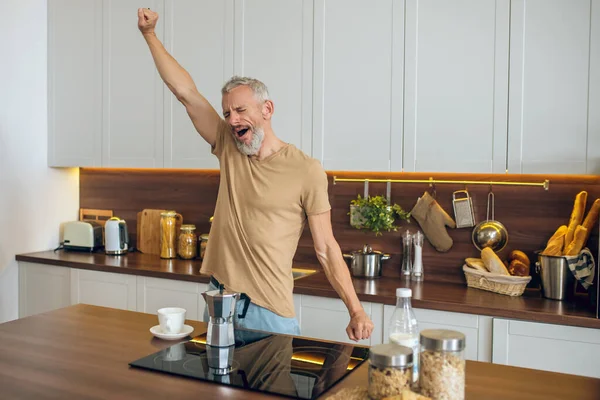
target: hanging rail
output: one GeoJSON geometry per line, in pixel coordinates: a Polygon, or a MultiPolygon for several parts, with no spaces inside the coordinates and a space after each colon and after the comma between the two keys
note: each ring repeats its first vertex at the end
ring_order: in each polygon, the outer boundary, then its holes
{"type": "Polygon", "coordinates": [[[371,182],[394,183],[427,183],[431,185],[438,184],[452,184],[475,185],[493,185],[516,186],[532,186],[543,187],[546,192],[549,188],[550,181],[546,180],[542,182],[514,182],[508,181],[504,182],[498,181],[479,181],[457,180],[435,180],[431,177],[427,180],[408,180],[386,179],[353,178],[338,178],[334,175],[333,180],[333,184],[335,185],[339,182],[371,182]]]}

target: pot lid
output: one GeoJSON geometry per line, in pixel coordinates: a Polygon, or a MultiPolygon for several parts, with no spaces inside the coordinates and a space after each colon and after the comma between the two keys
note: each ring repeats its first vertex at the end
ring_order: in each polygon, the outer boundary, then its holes
{"type": "Polygon", "coordinates": [[[373,254],[383,254],[382,252],[374,250],[372,248],[369,244],[365,244],[362,249],[355,251],[354,251],[351,253],[358,254],[366,254],[364,255],[373,254]]]}

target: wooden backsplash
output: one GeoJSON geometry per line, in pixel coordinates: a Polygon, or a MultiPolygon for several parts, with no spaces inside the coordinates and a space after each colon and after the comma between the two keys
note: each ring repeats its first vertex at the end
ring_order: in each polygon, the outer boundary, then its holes
{"type": "MultiPolygon", "coordinates": [[[[377,179],[421,179],[456,180],[541,182],[550,179],[549,191],[539,187],[513,186],[494,186],[495,202],[495,218],[505,225],[509,233],[509,244],[499,255],[504,258],[513,248],[526,252],[535,262],[535,251],[544,248],[547,240],[559,225],[568,223],[575,196],[581,189],[588,192],[588,209],[596,198],[600,198],[600,176],[451,174],[395,173],[352,173],[331,171],[329,188],[334,233],[344,253],[359,249],[368,242],[373,248],[391,254],[392,258],[384,264],[383,276],[399,276],[402,250],[401,235],[407,229],[413,232],[420,229],[416,221],[402,222],[399,230],[376,237],[373,233],[356,230],[349,225],[349,202],[359,194],[363,194],[363,183],[339,182],[333,186],[333,176],[377,179]]],[[[207,233],[210,227],[209,219],[213,214],[219,182],[219,170],[131,169],[106,169],[82,168],[80,172],[80,208],[111,209],[115,215],[126,220],[132,241],[136,240],[136,214],[144,208],[173,209],[182,214],[185,222],[197,225],[197,233],[207,233]]],[[[471,241],[471,228],[448,229],[455,243],[448,253],[439,253],[426,241],[423,252],[424,271],[427,280],[462,283],[465,279],[461,269],[465,257],[478,257],[479,253],[471,241]]],[[[410,211],[422,193],[430,188],[428,184],[392,183],[392,201],[410,211]]],[[[308,225],[301,238],[295,258],[296,262],[318,266],[308,225]]],[[[477,222],[485,219],[488,185],[472,185],[467,187],[473,198],[477,222]]],[[[435,186],[438,202],[453,217],[452,192],[466,188],[461,184],[439,184],[435,186]]],[[[587,246],[598,255],[598,226],[595,226],[587,246]]],[[[386,183],[369,183],[371,195],[386,194],[386,183]]]]}

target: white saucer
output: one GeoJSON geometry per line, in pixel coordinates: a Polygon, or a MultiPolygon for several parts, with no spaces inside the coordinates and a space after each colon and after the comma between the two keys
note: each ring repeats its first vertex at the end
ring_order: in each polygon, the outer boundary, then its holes
{"type": "Polygon", "coordinates": [[[159,324],[150,328],[150,332],[156,337],[165,340],[177,340],[185,337],[192,333],[194,329],[188,325],[184,325],[182,330],[180,333],[174,334],[163,333],[159,324]]]}

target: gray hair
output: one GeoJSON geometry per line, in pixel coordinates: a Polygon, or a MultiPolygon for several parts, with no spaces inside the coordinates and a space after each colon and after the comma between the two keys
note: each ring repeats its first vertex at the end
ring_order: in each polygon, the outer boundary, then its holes
{"type": "Polygon", "coordinates": [[[269,95],[268,90],[265,84],[259,80],[252,78],[248,77],[232,76],[223,86],[221,91],[222,95],[228,93],[233,89],[240,86],[247,86],[251,88],[253,92],[256,99],[262,102],[269,100],[269,95]]]}

